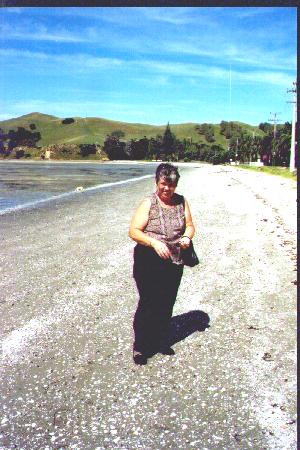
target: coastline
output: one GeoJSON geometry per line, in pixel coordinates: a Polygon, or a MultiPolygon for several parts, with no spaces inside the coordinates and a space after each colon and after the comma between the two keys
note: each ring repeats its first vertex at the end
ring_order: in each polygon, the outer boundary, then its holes
{"type": "MultiPolygon", "coordinates": [[[[103,161],[97,160],[53,160],[55,159],[47,160],[30,160],[10,159],[8,160],[0,159],[0,163],[4,163],[9,162],[25,164],[32,163],[39,163],[43,164],[52,163],[66,163],[79,164],[83,163],[88,164],[120,164],[156,164],[165,163],[168,161],[160,161],[152,160],[154,161],[132,160],[107,160],[103,161]]],[[[203,165],[207,165],[209,163],[199,162],[172,162],[172,164],[179,165],[183,167],[185,166],[190,167],[198,167],[203,165]]]]}

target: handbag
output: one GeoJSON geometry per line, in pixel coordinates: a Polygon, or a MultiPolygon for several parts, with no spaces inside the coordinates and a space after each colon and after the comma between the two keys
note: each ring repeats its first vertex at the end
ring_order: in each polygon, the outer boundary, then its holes
{"type": "Polygon", "coordinates": [[[185,249],[181,249],[181,255],[184,265],[191,267],[193,267],[199,264],[199,260],[194,248],[192,240],[191,241],[189,247],[188,247],[185,249]]]}

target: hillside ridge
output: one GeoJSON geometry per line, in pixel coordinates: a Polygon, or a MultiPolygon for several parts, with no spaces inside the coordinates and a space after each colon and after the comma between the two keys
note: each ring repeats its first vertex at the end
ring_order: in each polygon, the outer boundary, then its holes
{"type": "MultiPolygon", "coordinates": [[[[53,144],[60,144],[70,142],[78,144],[90,144],[97,143],[102,145],[107,135],[117,130],[121,130],[124,134],[124,140],[147,138],[155,137],[159,134],[163,134],[166,124],[158,125],[154,125],[139,123],[133,123],[118,121],[97,117],[87,117],[85,118],[73,116],[74,122],[69,124],[62,124],[63,118],[38,112],[33,112],[18,117],[0,121],[0,128],[6,133],[11,129],[16,129],[20,127],[28,128],[30,124],[35,123],[37,131],[41,133],[41,139],[38,143],[38,147],[53,144]]],[[[197,132],[195,126],[201,123],[186,122],[188,123],[170,124],[171,129],[178,139],[191,139],[193,142],[206,143],[205,137],[197,132]]],[[[226,139],[220,132],[220,124],[211,124],[214,129],[216,144],[226,145],[226,139]]],[[[253,131],[258,135],[263,135],[263,133],[258,127],[240,122],[232,121],[248,131],[253,131]]]]}

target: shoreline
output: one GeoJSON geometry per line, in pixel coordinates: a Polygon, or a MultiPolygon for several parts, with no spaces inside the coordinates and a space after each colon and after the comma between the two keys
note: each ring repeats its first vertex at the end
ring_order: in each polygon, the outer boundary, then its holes
{"type": "Polygon", "coordinates": [[[131,178],[110,183],[104,183],[93,186],[87,187],[77,192],[77,187],[71,191],[64,192],[56,195],[26,203],[7,208],[3,210],[0,209],[0,216],[14,213],[19,211],[32,209],[41,205],[56,201],[66,200],[74,195],[81,195],[85,192],[88,192],[105,190],[112,187],[129,184],[140,181],[140,180],[149,178],[153,178],[153,175],[143,175],[143,176],[131,178]]]}
{"type": "Polygon", "coordinates": [[[45,165],[54,163],[55,164],[83,164],[81,163],[88,164],[102,164],[106,165],[108,164],[141,165],[151,165],[156,164],[158,165],[162,163],[170,163],[180,167],[200,167],[204,166],[211,165],[210,163],[202,162],[184,162],[182,161],[178,162],[160,161],[152,160],[154,161],[131,160],[109,160],[105,161],[93,160],[85,161],[87,160],[28,160],[12,159],[8,160],[0,159],[0,164],[7,163],[30,164],[32,163],[37,164],[41,164],[45,165]]]}
{"type": "MultiPolygon", "coordinates": [[[[78,190],[76,186],[70,190],[63,191],[57,194],[35,200],[28,199],[28,201],[1,209],[0,216],[2,216],[20,211],[38,207],[55,201],[65,200],[74,196],[83,195],[85,192],[105,190],[120,185],[138,181],[143,178],[151,178],[152,175],[143,175],[118,181],[101,183],[86,187],[82,189],[78,190]]],[[[210,171],[219,170],[229,173],[243,173],[245,180],[252,174],[257,180],[265,181],[265,188],[272,190],[272,183],[269,173],[264,172],[248,171],[238,166],[222,165],[215,166],[211,164],[196,162],[178,162],[173,164],[180,169],[197,169],[201,168],[205,171],[205,168],[210,171]]],[[[115,160],[101,163],[100,162],[99,166],[148,166],[156,167],[162,161],[133,161],[115,160]]],[[[13,160],[12,162],[8,161],[3,162],[8,164],[27,165],[33,164],[42,167],[46,167],[50,165],[59,165],[62,161],[23,161],[13,160]]],[[[281,184],[296,186],[296,179],[281,177],[281,184]]],[[[93,164],[88,161],[63,161],[62,164],[67,165],[93,164]]],[[[275,178],[281,175],[276,174],[275,178]]],[[[154,179],[154,169],[153,171],[153,177],[154,179]]]]}
{"type": "MultiPolygon", "coordinates": [[[[160,161],[152,160],[154,161],[131,160],[104,160],[106,161],[95,160],[31,160],[9,159],[11,160],[0,159],[0,164],[7,164],[11,163],[24,164],[40,164],[44,165],[51,164],[89,164],[110,165],[108,164],[117,165],[151,165],[163,163],[170,163],[178,167],[187,167],[196,168],[205,167],[209,166],[214,167],[214,165],[210,163],[202,161],[197,161],[185,162],[181,161],[177,162],[164,161],[160,161]]],[[[235,170],[245,171],[248,170],[247,164],[243,167],[239,167],[239,165],[233,166],[229,164],[220,164],[215,166],[216,167],[229,168],[235,170]]],[[[279,176],[284,176],[279,173],[275,174],[270,173],[261,171],[261,172],[248,168],[254,173],[263,173],[268,175],[279,176]]],[[[291,180],[297,182],[297,175],[291,180]]],[[[287,168],[282,166],[282,170],[287,168]]]]}

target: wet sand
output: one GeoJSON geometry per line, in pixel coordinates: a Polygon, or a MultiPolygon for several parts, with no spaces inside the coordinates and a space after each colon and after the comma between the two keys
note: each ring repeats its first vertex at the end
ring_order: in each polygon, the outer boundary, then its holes
{"type": "Polygon", "coordinates": [[[296,331],[296,182],[232,167],[200,165],[183,171],[177,190],[189,199],[197,232],[194,242],[201,261],[195,269],[186,268],[175,307],[172,328],[175,356],[169,357],[157,354],[143,367],[134,366],[131,359],[132,321],[138,295],[131,274],[133,244],[127,236],[129,221],[134,210],[144,196],[153,190],[153,180],[147,179],[113,187],[103,192],[84,192],[65,200],[61,199],[29,210],[18,211],[0,217],[1,249],[1,308],[0,325],[2,345],[1,404],[4,412],[1,419],[0,448],[45,449],[191,449],[296,449],[296,357],[295,353],[296,331]]]}

